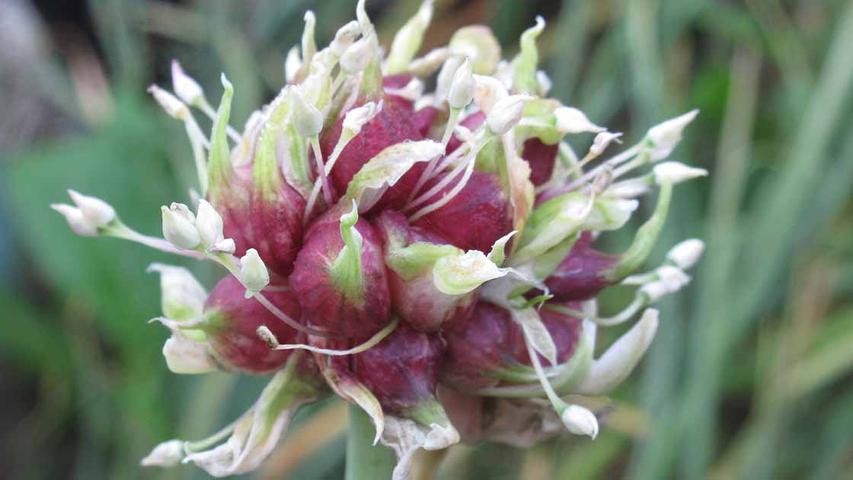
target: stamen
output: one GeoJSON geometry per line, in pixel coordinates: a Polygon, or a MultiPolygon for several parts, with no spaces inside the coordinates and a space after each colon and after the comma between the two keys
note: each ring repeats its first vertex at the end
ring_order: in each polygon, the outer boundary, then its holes
{"type": "Polygon", "coordinates": [[[454,187],[451,191],[443,195],[441,199],[424,207],[409,217],[409,221],[413,222],[425,215],[442,207],[451,201],[465,187],[473,172],[476,161],[476,155],[473,155],[469,161],[462,178],[454,187]]]}
{"type": "MultiPolygon", "coordinates": [[[[444,178],[426,192],[408,203],[403,210],[408,211],[412,210],[432,198],[448,185],[467,167],[467,163],[463,161],[457,164],[444,178]]],[[[443,159],[431,173],[428,166],[421,178],[427,178],[426,174],[430,173],[430,177],[442,171],[448,166],[460,158],[464,152],[469,155],[471,146],[464,145],[444,160],[443,159]]],[[[430,161],[430,165],[440,160],[437,158],[430,161]]],[[[476,153],[473,158],[476,160],[476,153]]]]}
{"type": "Polygon", "coordinates": [[[273,350],[305,350],[321,354],[332,356],[344,356],[361,353],[373,347],[379,343],[392,333],[399,324],[399,319],[394,318],[389,324],[363,343],[346,350],[338,350],[321,348],[305,344],[279,344],[277,339],[268,327],[261,325],[257,330],[257,335],[269,345],[273,350]]]}
{"type": "Polygon", "coordinates": [[[315,134],[310,141],[314,156],[318,173],[318,178],[321,183],[325,201],[327,205],[332,205],[332,197],[331,186],[329,184],[325,166],[323,162],[322,154],[319,142],[319,137],[315,134]]]}

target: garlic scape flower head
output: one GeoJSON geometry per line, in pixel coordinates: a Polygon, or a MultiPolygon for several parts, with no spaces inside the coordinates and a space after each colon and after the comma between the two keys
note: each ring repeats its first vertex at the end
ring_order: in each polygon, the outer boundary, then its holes
{"type": "Polygon", "coordinates": [[[231,126],[231,102],[242,92],[223,75],[219,103],[214,107],[198,83],[174,61],[171,92],[155,85],[149,89],[155,101],[187,130],[201,195],[184,204],[163,198],[161,235],[147,236],[125,225],[105,201],[69,190],[72,203],[52,205],[77,235],[117,237],[221,266],[224,274],[208,291],[186,268],[154,264],[162,286],[162,316],[154,319],[170,332],[162,353],[174,373],[195,374],[218,371],[272,376],[254,406],[221,433],[200,441],[169,440],[154,448],[141,464],[157,467],[192,462],[216,477],[240,474],[256,468],[275,446],[299,405],[333,394],[366,410],[376,427],[376,439],[393,448],[399,459],[394,478],[407,478],[417,449],[443,449],[457,442],[487,440],[526,445],[563,432],[594,438],[606,424],[582,398],[604,395],[628,377],[651,343],[659,321],[652,304],[684,287],[704,248],[700,239],[687,240],[672,247],[662,265],[643,270],[664,225],[676,184],[706,175],[705,170],[666,160],[698,113],[694,110],[653,127],[638,142],[609,157],[607,151],[628,140],[575,107],[546,96],[551,82],[540,69],[537,42],[546,25],[541,17],[521,37],[517,56],[504,60],[493,33],[485,26],[464,27],[451,36],[446,45],[422,53],[423,39],[434,14],[432,1],[427,0],[383,49],[361,0],[352,21],[341,28],[328,46],[318,46],[313,35],[318,19],[308,11],[302,40],[285,57],[286,85],[252,115],[241,133],[231,126]],[[634,301],[611,317],[598,315],[598,293],[616,284],[634,289],[634,301]],[[638,224],[629,247],[621,252],[602,252],[599,237],[638,224]],[[609,348],[596,348],[597,329],[636,320],[609,348]],[[203,131],[193,116],[198,110],[213,120],[210,132],[203,131]],[[641,202],[652,202],[650,216],[633,222],[641,202]],[[588,152],[577,155],[571,144],[589,143],[588,152]]]}

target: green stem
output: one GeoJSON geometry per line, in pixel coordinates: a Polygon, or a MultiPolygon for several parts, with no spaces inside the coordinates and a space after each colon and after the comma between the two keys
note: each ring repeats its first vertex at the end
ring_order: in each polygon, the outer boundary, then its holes
{"type": "Polygon", "coordinates": [[[379,480],[390,479],[396,460],[393,451],[382,445],[372,445],[375,434],[374,426],[367,414],[355,405],[349,405],[349,428],[347,442],[346,465],[345,480],[379,480]]]}

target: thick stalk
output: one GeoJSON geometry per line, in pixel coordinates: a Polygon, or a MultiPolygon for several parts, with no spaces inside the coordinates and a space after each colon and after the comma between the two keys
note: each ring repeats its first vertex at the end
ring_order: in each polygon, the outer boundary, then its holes
{"type": "Polygon", "coordinates": [[[355,405],[349,405],[349,426],[347,443],[345,480],[381,480],[390,479],[396,461],[393,451],[380,444],[374,446],[373,441],[375,434],[374,426],[367,414],[355,405]]]}

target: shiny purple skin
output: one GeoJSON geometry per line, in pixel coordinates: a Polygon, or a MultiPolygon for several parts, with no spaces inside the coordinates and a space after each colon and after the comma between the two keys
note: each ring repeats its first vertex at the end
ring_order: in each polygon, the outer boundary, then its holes
{"type": "MultiPolygon", "coordinates": [[[[442,293],[434,286],[431,271],[417,277],[407,280],[400,276],[392,269],[388,267],[387,272],[393,307],[396,314],[406,323],[417,330],[425,332],[437,332],[444,324],[462,316],[470,315],[477,298],[476,292],[463,296],[453,296],[442,293]]],[[[381,236],[386,255],[396,248],[402,248],[417,242],[424,242],[436,244],[448,244],[439,236],[410,226],[405,216],[395,211],[385,210],[373,222],[381,236]]]]}
{"type": "MultiPolygon", "coordinates": [[[[322,368],[333,368],[337,377],[357,380],[375,395],[386,413],[404,414],[409,410],[433,398],[436,390],[439,365],[443,347],[443,343],[439,336],[417,331],[401,323],[392,333],[378,344],[365,352],[349,356],[320,358],[318,362],[322,368]]],[[[310,343],[326,348],[346,348],[354,345],[350,343],[312,337],[310,343]]]]}
{"type": "MultiPolygon", "coordinates": [[[[512,319],[509,312],[503,308],[480,300],[469,317],[453,322],[443,331],[447,344],[442,364],[441,379],[443,383],[463,391],[471,391],[498,385],[501,381],[491,372],[520,363],[529,366],[530,362],[522,330],[512,319]]],[[[562,363],[568,360],[574,352],[580,332],[581,321],[570,316],[555,312],[543,307],[539,311],[542,320],[555,342],[558,362],[562,363]]],[[[545,364],[546,360],[540,356],[541,361],[545,364]]],[[[576,309],[577,305],[567,305],[576,309]]]]}
{"type": "Polygon", "coordinates": [[[277,275],[284,276],[289,275],[293,268],[293,263],[301,246],[303,230],[303,219],[306,201],[297,191],[282,181],[279,191],[269,198],[256,189],[252,194],[251,203],[251,229],[253,236],[251,246],[256,249],[269,270],[277,275]]]}
{"type": "Polygon", "coordinates": [[[448,325],[444,330],[444,337],[447,343],[441,369],[441,382],[465,392],[497,385],[499,381],[496,377],[490,376],[489,372],[504,365],[508,359],[512,322],[507,311],[502,308],[486,302],[478,302],[472,314],[448,325]]]}
{"type": "Polygon", "coordinates": [[[392,334],[373,348],[354,356],[351,364],[354,375],[376,396],[383,408],[391,412],[403,412],[434,396],[437,383],[438,370],[443,344],[438,336],[420,332],[401,324],[392,334]]]}
{"type": "MultiPolygon", "coordinates": [[[[413,122],[411,108],[401,104],[400,99],[385,97],[382,108],[373,119],[363,126],[361,132],[352,139],[342,151],[330,173],[331,184],[339,196],[345,193],[349,183],[362,166],[383,150],[392,145],[410,140],[419,140],[423,137],[413,122]]],[[[377,212],[383,208],[402,208],[426,166],[420,162],[407,172],[394,186],[390,187],[374,208],[377,212]]],[[[321,148],[324,158],[329,158],[340,136],[344,114],[321,138],[321,148]]]]}
{"type": "Polygon", "coordinates": [[[527,161],[531,169],[531,180],[535,186],[541,185],[549,180],[552,175],[559,147],[559,144],[547,145],[537,138],[529,138],[524,142],[521,157],[527,161]]]}
{"type": "Polygon", "coordinates": [[[361,254],[363,285],[362,301],[353,303],[334,284],[329,269],[344,246],[340,231],[341,207],[335,207],[314,222],[307,231],[302,248],[297,256],[290,279],[291,286],[298,298],[303,313],[302,318],[305,323],[332,334],[363,340],[376,333],[389,322],[391,304],[380,239],[372,226],[361,217],[355,227],[364,240],[361,254]]]}
{"type": "MultiPolygon", "coordinates": [[[[285,324],[271,313],[254,298],[246,299],[244,295],[245,289],[235,277],[230,275],[220,280],[210,294],[205,304],[205,314],[209,316],[209,324],[204,328],[211,346],[218,360],[228,367],[238,371],[256,374],[268,373],[282,368],[292,352],[272,350],[256,333],[257,328],[263,325],[267,326],[281,343],[295,343],[299,333],[285,324]]],[[[293,318],[299,318],[300,310],[293,292],[283,285],[263,291],[264,296],[282,310],[293,318]]]]}
{"type": "MultiPolygon", "coordinates": [[[[501,186],[499,178],[494,174],[474,171],[464,188],[446,204],[416,220],[414,225],[426,231],[437,233],[454,245],[465,250],[478,250],[488,253],[495,241],[512,231],[512,217],[509,202],[501,186]]],[[[453,182],[427,201],[427,204],[438,201],[447,192],[453,188],[453,182]]]]}
{"type": "Polygon", "coordinates": [[[554,273],[546,279],[545,283],[557,301],[574,301],[585,300],[593,297],[613,283],[607,279],[606,274],[618,262],[618,257],[611,255],[605,254],[592,247],[593,236],[586,231],[581,236],[564,259],[558,266],[554,273]]]}

